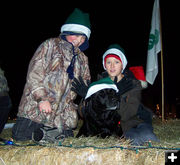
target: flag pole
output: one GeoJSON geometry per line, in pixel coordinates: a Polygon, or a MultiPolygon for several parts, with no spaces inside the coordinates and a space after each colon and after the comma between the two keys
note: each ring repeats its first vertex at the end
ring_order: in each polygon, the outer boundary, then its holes
{"type": "Polygon", "coordinates": [[[164,71],[163,56],[163,50],[162,37],[162,33],[161,18],[161,14],[160,3],[159,5],[160,19],[160,36],[161,40],[160,38],[161,44],[161,79],[162,93],[162,122],[164,122],[164,71]]]}
{"type": "MultiPolygon", "coordinates": [[[[163,50],[162,52],[163,48],[161,51],[161,77],[162,91],[162,120],[164,123],[164,74],[163,61],[163,50]]],[[[162,44],[161,47],[162,49],[162,44]]]]}

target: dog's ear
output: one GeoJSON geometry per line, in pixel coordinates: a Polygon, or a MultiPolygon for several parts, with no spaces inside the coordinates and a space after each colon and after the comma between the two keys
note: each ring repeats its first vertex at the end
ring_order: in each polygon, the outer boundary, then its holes
{"type": "Polygon", "coordinates": [[[90,98],[89,98],[85,100],[83,99],[82,98],[78,106],[78,115],[81,116],[79,117],[83,119],[83,117],[84,119],[87,114],[87,111],[89,114],[90,109],[89,111],[89,107],[93,106],[91,105],[92,103],[90,102],[92,102],[90,98]]]}

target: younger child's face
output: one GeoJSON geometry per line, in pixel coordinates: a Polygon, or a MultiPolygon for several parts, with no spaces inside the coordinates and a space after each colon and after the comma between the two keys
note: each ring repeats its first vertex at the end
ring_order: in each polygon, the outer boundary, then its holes
{"type": "Polygon", "coordinates": [[[122,69],[123,67],[121,61],[113,57],[109,57],[109,59],[108,57],[105,64],[106,70],[108,73],[110,77],[114,78],[116,75],[117,77],[120,76],[122,73],[122,69]]]}
{"type": "Polygon", "coordinates": [[[67,35],[66,38],[68,42],[72,43],[74,47],[78,47],[85,42],[85,36],[81,35],[67,35]]]}

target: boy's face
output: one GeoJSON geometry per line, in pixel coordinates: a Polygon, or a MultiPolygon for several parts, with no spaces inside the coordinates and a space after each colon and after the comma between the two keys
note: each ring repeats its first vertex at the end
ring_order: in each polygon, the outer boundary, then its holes
{"type": "Polygon", "coordinates": [[[66,38],[68,42],[72,43],[74,47],[78,47],[84,43],[85,41],[85,36],[81,35],[67,35],[66,38]]]}
{"type": "Polygon", "coordinates": [[[113,57],[109,57],[109,59],[108,57],[105,64],[106,70],[108,73],[110,77],[114,78],[116,75],[117,77],[121,75],[123,66],[122,65],[121,61],[113,57]]]}

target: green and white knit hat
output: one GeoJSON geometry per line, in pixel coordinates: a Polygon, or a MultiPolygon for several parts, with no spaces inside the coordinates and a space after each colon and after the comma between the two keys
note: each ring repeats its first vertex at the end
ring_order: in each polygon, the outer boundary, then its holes
{"type": "Polygon", "coordinates": [[[61,33],[68,32],[72,32],[76,33],[85,34],[88,39],[90,38],[91,31],[90,28],[91,25],[90,24],[89,14],[88,13],[84,13],[80,10],[76,8],[75,9],[72,13],[67,19],[64,25],[62,25],[61,29],[61,33]]]}
{"type": "Polygon", "coordinates": [[[89,88],[86,95],[85,99],[89,98],[90,96],[99,91],[103,89],[113,89],[117,92],[119,91],[117,87],[114,83],[110,78],[111,77],[107,77],[102,79],[101,79],[90,84],[89,88]]]}
{"type": "Polygon", "coordinates": [[[123,72],[127,64],[127,58],[126,60],[124,49],[123,49],[117,44],[113,44],[111,45],[110,45],[108,49],[103,55],[103,59],[102,60],[104,61],[102,61],[104,69],[106,70],[105,65],[105,57],[110,54],[113,54],[118,56],[121,60],[123,67],[122,73],[123,72]]]}

